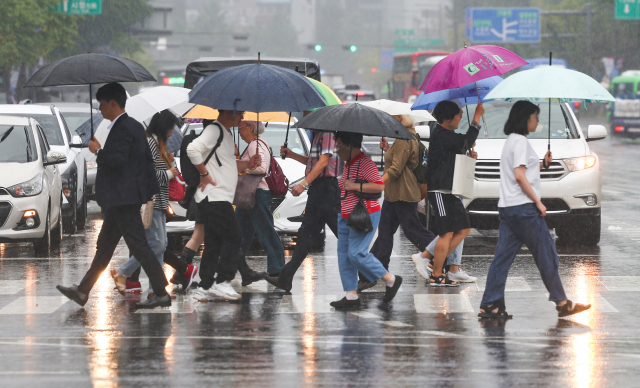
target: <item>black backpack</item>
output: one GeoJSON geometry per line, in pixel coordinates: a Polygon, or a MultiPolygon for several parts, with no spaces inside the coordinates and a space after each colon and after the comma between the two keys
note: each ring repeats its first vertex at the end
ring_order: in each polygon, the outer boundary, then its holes
{"type": "Polygon", "coordinates": [[[427,182],[426,176],[427,168],[427,154],[428,154],[426,146],[422,143],[418,134],[415,135],[419,145],[418,162],[416,166],[410,168],[417,180],[418,184],[426,184],[427,182]]]}
{"type": "MultiPolygon", "coordinates": [[[[188,134],[183,137],[180,150],[181,173],[187,186],[196,187],[200,184],[200,174],[187,155],[187,148],[190,143],[200,135],[195,135],[195,130],[191,130],[188,134]]],[[[216,151],[221,144],[224,134],[222,126],[215,122],[211,125],[216,125],[220,131],[220,135],[215,145],[206,159],[205,158],[204,164],[206,165],[212,156],[215,154],[218,165],[222,167],[222,165],[216,153],[216,151]]]]}

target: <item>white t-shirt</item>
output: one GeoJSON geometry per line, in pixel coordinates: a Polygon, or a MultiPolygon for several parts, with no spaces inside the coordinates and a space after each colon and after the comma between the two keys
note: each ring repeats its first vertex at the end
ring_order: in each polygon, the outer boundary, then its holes
{"type": "Polygon", "coordinates": [[[526,166],[525,175],[539,199],[540,197],[540,159],[530,144],[525,136],[513,133],[508,136],[501,154],[500,169],[500,198],[498,203],[498,207],[511,207],[533,202],[522,189],[516,180],[514,169],[522,165],[526,166]]]}

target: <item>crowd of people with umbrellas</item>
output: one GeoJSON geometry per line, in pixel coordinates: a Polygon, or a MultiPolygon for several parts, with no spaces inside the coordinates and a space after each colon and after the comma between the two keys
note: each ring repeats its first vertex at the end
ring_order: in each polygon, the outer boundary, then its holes
{"type": "Polygon", "coordinates": [[[612,96],[591,77],[575,71],[550,66],[520,72],[503,80],[500,76],[527,63],[522,58],[500,46],[467,46],[437,63],[425,79],[414,105],[384,100],[343,105],[328,87],[288,69],[261,63],[233,66],[204,77],[191,91],[150,91],[127,100],[125,89],[115,82],[153,80],[140,65],[126,60],[93,54],[79,55],[44,66],[27,84],[33,86],[104,84],[96,95],[103,117],[111,121],[103,137],[94,136],[92,120],[88,148],[97,155],[96,196],[105,218],[97,243],[97,253],[87,274],[78,286],[57,286],[61,293],[84,306],[91,288],[108,265],[119,238],[124,237],[133,258],[111,274],[121,294],[137,285],[132,273],[140,264],[150,278],[150,295],[138,308],[169,307],[172,299],[165,289],[167,282],[161,268],[163,260],[177,269],[173,279],[186,293],[198,272],[201,279],[193,296],[200,301],[242,299],[230,282],[239,270],[243,286],[262,279],[290,293],[294,276],[318,235],[327,225],[338,239],[338,264],[345,297],[330,304],[337,309],[357,309],[360,304],[358,293],[382,280],[385,284],[384,303],[392,302],[404,279],[388,271],[394,237],[399,225],[418,251],[412,258],[420,275],[433,287],[453,287],[477,280],[460,269],[463,243],[471,228],[462,198],[469,183],[456,177],[456,170],[475,166],[473,146],[483,126],[484,102],[492,100],[514,101],[503,132],[507,135],[500,162],[500,234],[480,308],[480,318],[509,319],[503,293],[510,266],[523,243],[529,248],[560,317],[587,310],[591,306],[567,300],[558,272],[559,261],[554,242],[544,220],[547,211],[540,198],[540,169],[547,169],[553,158],[550,145],[546,155],[536,155],[526,136],[538,127],[540,108],[533,102],[612,102],[612,96]],[[181,115],[209,109],[217,109],[217,120],[205,120],[202,134],[182,141],[182,174],[192,176],[187,189],[188,216],[196,222],[195,232],[179,258],[166,251],[165,212],[169,182],[180,175],[166,146],[177,119],[167,109],[181,115]],[[306,165],[305,179],[288,188],[269,146],[259,135],[269,130],[260,119],[282,111],[290,123],[291,112],[304,112],[304,117],[293,126],[313,131],[309,156],[294,153],[285,142],[279,155],[306,165]],[[294,197],[307,190],[307,202],[292,258],[285,263],[283,247],[275,231],[269,207],[274,196],[289,190],[294,197]],[[267,273],[251,270],[244,257],[255,233],[267,255],[267,273]],[[382,176],[373,160],[362,151],[363,135],[380,137],[380,147],[385,152],[382,176]],[[423,226],[418,218],[417,203],[425,198],[434,212],[438,237],[423,226]],[[416,134],[415,122],[434,121],[427,151],[416,134]],[[231,127],[249,144],[240,156],[231,127]],[[200,269],[192,264],[193,257],[204,241],[200,269]],[[465,114],[466,109],[467,134],[454,133],[465,114]],[[472,115],[467,109],[468,104],[477,105],[472,115]],[[390,147],[387,137],[396,139],[390,147]],[[155,203],[147,204],[154,194],[155,203]]]}

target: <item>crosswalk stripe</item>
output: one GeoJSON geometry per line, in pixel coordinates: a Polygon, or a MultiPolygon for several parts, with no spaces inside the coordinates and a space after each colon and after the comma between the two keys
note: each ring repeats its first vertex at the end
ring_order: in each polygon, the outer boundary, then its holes
{"type": "Polygon", "coordinates": [[[430,314],[449,313],[473,313],[474,311],[469,299],[469,296],[465,294],[414,294],[414,302],[416,313],[430,314]]]}
{"type": "Polygon", "coordinates": [[[0,295],[9,295],[16,294],[26,288],[37,282],[36,280],[2,280],[0,283],[0,295]]]}
{"type": "Polygon", "coordinates": [[[278,314],[307,313],[328,313],[333,312],[336,310],[328,304],[333,301],[337,300],[335,295],[322,295],[305,294],[301,295],[284,295],[280,303],[278,310],[278,314]]]}
{"type": "Polygon", "coordinates": [[[26,297],[20,297],[8,305],[0,309],[0,315],[27,314],[49,314],[54,312],[64,304],[70,302],[69,299],[63,296],[30,296],[26,297]]]}
{"type": "Polygon", "coordinates": [[[640,291],[640,276],[597,276],[596,278],[606,287],[608,291],[640,291]]]}
{"type": "MultiPolygon", "coordinates": [[[[523,277],[509,276],[506,282],[505,291],[515,291],[520,292],[533,291],[529,285],[523,277]]],[[[478,291],[484,292],[486,286],[486,282],[487,276],[483,277],[477,277],[476,284],[478,291]]]]}

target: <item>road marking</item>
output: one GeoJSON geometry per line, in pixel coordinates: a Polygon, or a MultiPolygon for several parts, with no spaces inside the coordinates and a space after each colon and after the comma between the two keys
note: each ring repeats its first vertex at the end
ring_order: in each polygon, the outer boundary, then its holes
{"type": "MultiPolygon", "coordinates": [[[[505,291],[510,291],[523,292],[532,291],[531,288],[523,277],[509,276],[506,281],[505,291]]],[[[477,277],[476,284],[478,291],[483,292],[485,291],[487,277],[486,276],[482,277],[477,277]]]]}
{"type": "Polygon", "coordinates": [[[137,314],[154,314],[158,313],[181,314],[189,314],[193,312],[200,303],[192,297],[189,294],[184,297],[180,297],[175,300],[172,300],[172,303],[171,307],[164,308],[144,309],[139,309],[134,312],[137,314]]]}
{"type": "Polygon", "coordinates": [[[385,321],[381,320],[376,322],[379,323],[394,327],[413,327],[413,325],[404,323],[397,321],[385,321]]]}
{"type": "Polygon", "coordinates": [[[78,375],[82,373],[79,371],[0,371],[0,375],[78,375]]]}
{"type": "Polygon", "coordinates": [[[26,288],[36,283],[38,280],[2,280],[0,283],[0,295],[11,295],[16,294],[26,288]]]}
{"type": "Polygon", "coordinates": [[[306,295],[284,295],[280,303],[277,313],[281,314],[304,313],[333,313],[335,310],[329,303],[336,300],[336,295],[312,295],[308,294],[306,295]]]}
{"type": "Polygon", "coordinates": [[[65,344],[40,343],[36,342],[19,341],[15,342],[9,341],[0,341],[0,345],[5,345],[12,346],[10,345],[27,346],[34,346],[57,347],[63,347],[84,348],[93,348],[87,345],[65,344]]]}
{"type": "MultiPolygon", "coordinates": [[[[289,374],[306,373],[306,370],[300,369],[281,370],[265,369],[208,369],[203,371],[203,373],[210,374],[266,374],[270,373],[283,374],[289,374]]],[[[312,369],[311,372],[316,373],[357,373],[359,370],[351,369],[312,369]]]]}
{"type": "Polygon", "coordinates": [[[350,314],[366,319],[381,319],[382,317],[378,315],[368,312],[350,312],[350,314]]]}
{"type": "Polygon", "coordinates": [[[21,297],[11,303],[0,310],[0,315],[19,314],[49,314],[54,312],[64,304],[70,301],[69,299],[63,296],[31,296],[27,297],[21,297]]]}
{"type": "Polygon", "coordinates": [[[608,291],[640,291],[640,276],[596,276],[596,280],[597,279],[606,287],[608,291]]]}
{"type": "Polygon", "coordinates": [[[423,314],[459,313],[474,313],[473,307],[471,305],[468,295],[464,294],[414,294],[414,302],[416,313],[423,314]]]}

